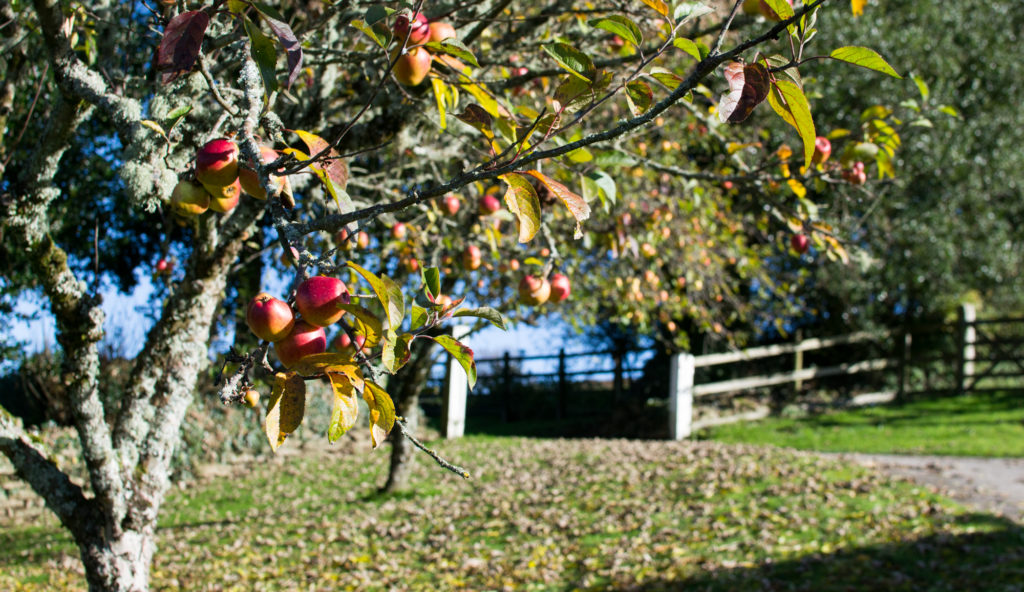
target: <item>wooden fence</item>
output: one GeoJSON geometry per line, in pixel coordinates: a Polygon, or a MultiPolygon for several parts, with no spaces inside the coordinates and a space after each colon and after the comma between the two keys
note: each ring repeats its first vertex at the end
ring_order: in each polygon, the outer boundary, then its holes
{"type": "MultiPolygon", "coordinates": [[[[842,406],[854,406],[882,403],[904,398],[913,390],[962,394],[1002,381],[1024,377],[1024,318],[977,319],[973,305],[963,305],[956,323],[924,326],[879,332],[862,332],[836,337],[807,339],[788,344],[780,344],[699,356],[683,353],[670,357],[668,382],[669,438],[682,439],[702,428],[765,417],[773,411],[768,406],[714,417],[696,418],[694,405],[712,398],[790,384],[799,392],[804,382],[832,377],[857,377],[859,382],[868,382],[866,374],[886,375],[888,387],[842,399],[842,406]],[[759,361],[792,355],[792,370],[704,382],[697,382],[698,371],[738,364],[750,365],[759,361]],[[873,346],[877,354],[836,364],[804,367],[805,355],[843,346],[873,346]],[[927,353],[915,352],[915,339],[927,353]]],[[[622,391],[625,377],[638,370],[625,365],[623,352],[610,351],[567,353],[563,350],[558,355],[513,357],[506,353],[502,358],[480,359],[477,364],[501,363],[505,385],[514,375],[510,370],[512,363],[533,360],[558,360],[557,371],[529,376],[557,380],[558,417],[566,417],[565,393],[571,390],[570,381],[584,375],[613,373],[613,389],[622,391]],[[611,355],[615,366],[611,369],[567,371],[567,361],[574,357],[611,355]]],[[[460,366],[453,360],[448,363],[445,383],[442,424],[445,437],[459,437],[464,433],[467,393],[465,375],[460,366]]]]}

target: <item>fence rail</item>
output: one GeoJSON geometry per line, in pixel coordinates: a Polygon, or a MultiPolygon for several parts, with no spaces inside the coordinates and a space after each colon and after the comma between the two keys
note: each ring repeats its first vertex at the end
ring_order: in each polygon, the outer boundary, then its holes
{"type": "MultiPolygon", "coordinates": [[[[803,382],[830,377],[849,377],[895,371],[895,388],[857,394],[844,399],[842,405],[853,406],[882,403],[903,398],[907,392],[910,371],[917,370],[927,385],[931,384],[934,367],[921,365],[945,362],[956,371],[949,389],[953,393],[964,393],[977,388],[983,380],[1024,377],[1024,337],[998,335],[993,332],[997,325],[1019,326],[1018,332],[1024,333],[1024,317],[976,318],[973,306],[963,305],[955,324],[917,326],[911,329],[853,333],[834,337],[804,339],[795,343],[779,344],[699,356],[683,353],[670,356],[668,390],[669,436],[674,439],[689,437],[696,429],[764,418],[772,412],[768,406],[724,416],[694,419],[694,402],[711,396],[744,392],[793,383],[798,391],[803,382]],[[728,364],[750,363],[786,355],[794,357],[791,370],[700,383],[696,381],[697,372],[728,364]],[[804,355],[842,346],[875,346],[884,350],[883,354],[825,366],[803,367],[804,355]],[[940,347],[939,353],[923,355],[914,353],[915,338],[930,348],[940,347]]],[[[568,353],[563,350],[556,355],[509,356],[477,359],[477,364],[504,364],[500,374],[505,379],[527,377],[557,380],[559,398],[558,417],[565,417],[565,398],[571,378],[613,374],[616,393],[622,389],[625,377],[638,370],[627,365],[628,355],[640,352],[619,350],[568,353]],[[613,368],[569,370],[568,359],[612,356],[613,368]],[[543,360],[557,361],[557,371],[525,374],[513,371],[510,364],[543,360]]],[[[464,431],[466,402],[465,375],[458,363],[450,359],[446,371],[443,426],[446,437],[460,437],[464,431]]]]}

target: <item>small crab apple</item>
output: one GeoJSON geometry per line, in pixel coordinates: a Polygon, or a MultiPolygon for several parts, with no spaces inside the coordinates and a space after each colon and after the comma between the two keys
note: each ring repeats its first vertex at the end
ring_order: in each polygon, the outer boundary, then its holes
{"type": "Polygon", "coordinates": [[[429,23],[429,41],[439,43],[446,39],[452,38],[456,37],[455,29],[451,24],[438,21],[429,23]]]}
{"type": "Polygon", "coordinates": [[[816,164],[822,164],[827,161],[831,153],[831,143],[826,137],[818,136],[815,141],[815,145],[814,152],[812,156],[812,162],[816,164]]]}
{"type": "Polygon", "coordinates": [[[554,273],[550,279],[550,295],[551,301],[557,303],[565,300],[571,295],[571,283],[568,277],[560,273],[554,273]]]}
{"type": "Polygon", "coordinates": [[[364,231],[359,231],[356,236],[356,245],[361,249],[365,249],[369,247],[370,241],[370,237],[368,233],[364,231]]]}
{"type": "Polygon", "coordinates": [[[400,43],[405,43],[408,36],[408,45],[418,45],[427,42],[431,35],[431,29],[427,17],[421,13],[413,13],[412,19],[408,14],[400,14],[396,19],[393,29],[396,40],[400,43]]]}
{"type": "Polygon", "coordinates": [[[480,199],[479,206],[479,212],[483,215],[488,215],[493,214],[500,210],[501,206],[499,199],[495,196],[490,194],[486,194],[480,199]]]}
{"type": "Polygon", "coordinates": [[[273,348],[278,358],[286,368],[290,368],[305,357],[325,352],[327,345],[326,335],[324,329],[300,320],[295,323],[292,329],[286,337],[274,343],[273,348]]]}
{"type": "Polygon", "coordinates": [[[170,274],[173,269],[173,263],[162,257],[156,264],[156,270],[158,274],[170,274]]]}
{"type": "Polygon", "coordinates": [[[482,254],[480,248],[476,245],[468,245],[462,253],[462,264],[465,269],[472,271],[480,268],[482,264],[482,254]]]}
{"type": "Polygon", "coordinates": [[[242,190],[239,180],[236,178],[234,182],[226,186],[220,187],[205,186],[211,196],[209,209],[219,213],[226,213],[230,211],[238,205],[242,190]]]}
{"type": "Polygon", "coordinates": [[[446,294],[442,294],[436,298],[435,303],[438,307],[446,308],[452,305],[453,301],[451,297],[446,294]]]}
{"type": "Polygon", "coordinates": [[[521,280],[518,287],[518,292],[522,303],[529,305],[537,305],[542,304],[548,300],[551,294],[551,286],[547,279],[534,275],[526,275],[521,280]]]}
{"type": "Polygon", "coordinates": [[[336,323],[346,312],[337,305],[342,304],[347,304],[351,303],[351,297],[346,285],[340,279],[324,276],[314,276],[302,282],[296,290],[295,303],[304,320],[311,324],[323,327],[336,323]]]}
{"type": "Polygon", "coordinates": [[[459,211],[461,204],[459,198],[454,195],[449,195],[444,198],[443,203],[443,210],[449,215],[453,216],[459,211]]]}
{"type": "Polygon", "coordinates": [[[863,162],[858,161],[853,163],[850,169],[845,170],[841,173],[843,178],[852,185],[861,185],[865,184],[867,179],[865,170],[865,166],[863,162]]]}
{"type": "Polygon", "coordinates": [[[236,143],[228,139],[222,138],[209,141],[196,154],[196,177],[206,187],[221,187],[229,185],[237,180],[239,167],[238,160],[239,149],[236,143]]]}
{"type": "Polygon", "coordinates": [[[242,402],[248,407],[252,408],[256,408],[258,404],[260,399],[260,394],[258,390],[252,389],[247,389],[243,397],[242,402]]]}
{"type": "Polygon", "coordinates": [[[810,242],[807,236],[803,234],[795,234],[791,236],[790,243],[793,250],[800,254],[806,253],[808,251],[810,242]]]}
{"type": "MultiPolygon", "coordinates": [[[[243,167],[239,170],[238,175],[242,190],[247,194],[256,199],[262,200],[266,200],[267,196],[266,192],[260,184],[258,174],[252,169],[243,167]]],[[[275,161],[280,156],[274,149],[261,145],[260,150],[263,164],[267,164],[275,161]]],[[[280,193],[284,188],[288,178],[274,175],[270,175],[269,180],[276,193],[280,193]]]]}
{"type": "Polygon", "coordinates": [[[187,180],[181,180],[176,185],[172,192],[170,202],[171,207],[174,212],[182,216],[195,216],[203,213],[209,208],[211,196],[201,184],[187,180]]]}
{"type": "MultiPolygon", "coordinates": [[[[344,350],[352,346],[353,340],[346,331],[341,331],[335,340],[334,345],[339,350],[344,350]]],[[[359,335],[357,334],[354,339],[359,351],[366,351],[365,344],[366,339],[365,335],[359,335]]]]}
{"type": "Polygon", "coordinates": [[[407,235],[408,230],[406,225],[402,222],[398,222],[391,227],[391,235],[393,239],[398,240],[403,240],[407,235]]]}
{"type": "Polygon", "coordinates": [[[266,293],[260,293],[251,300],[246,311],[246,323],[252,332],[260,339],[273,342],[278,341],[286,337],[292,329],[294,324],[294,313],[288,304],[266,293]]]}
{"type": "Polygon", "coordinates": [[[432,57],[430,53],[421,47],[415,47],[398,57],[392,72],[398,82],[405,86],[413,87],[418,85],[426,78],[432,63],[432,57]]]}

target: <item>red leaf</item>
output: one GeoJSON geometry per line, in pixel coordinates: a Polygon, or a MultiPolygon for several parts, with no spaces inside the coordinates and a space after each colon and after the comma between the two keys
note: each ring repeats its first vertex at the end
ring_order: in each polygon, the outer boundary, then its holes
{"type": "Polygon", "coordinates": [[[288,24],[269,15],[265,12],[261,11],[263,18],[278,38],[286,52],[288,67],[288,75],[287,86],[289,89],[300,72],[303,59],[303,54],[300,43],[288,24]]]}
{"type": "MultiPolygon", "coordinates": [[[[349,176],[349,171],[345,159],[341,158],[336,150],[332,148],[328,153],[329,159],[325,164],[313,165],[320,168],[325,171],[329,178],[342,189],[346,189],[349,176]]],[[[291,130],[301,138],[306,145],[309,153],[311,157],[317,155],[330,145],[319,136],[303,130],[291,130]]]]}
{"type": "Polygon", "coordinates": [[[769,81],[769,71],[760,63],[745,65],[740,62],[732,62],[725,68],[724,75],[729,84],[730,92],[719,101],[718,112],[721,121],[734,123],[744,121],[751,113],[755,107],[767,98],[770,86],[769,81]]]}
{"type": "Polygon", "coordinates": [[[174,17],[167,25],[157,53],[157,70],[162,72],[161,81],[166,84],[172,81],[182,74],[186,74],[192,70],[198,56],[206,30],[210,21],[210,16],[204,11],[198,10],[182,13],[174,17]]]}
{"type": "Polygon", "coordinates": [[[570,190],[564,185],[556,181],[536,170],[525,171],[525,173],[539,180],[548,190],[562,201],[577,222],[575,238],[580,238],[583,234],[579,223],[589,218],[591,211],[589,206],[583,198],[570,190]]]}

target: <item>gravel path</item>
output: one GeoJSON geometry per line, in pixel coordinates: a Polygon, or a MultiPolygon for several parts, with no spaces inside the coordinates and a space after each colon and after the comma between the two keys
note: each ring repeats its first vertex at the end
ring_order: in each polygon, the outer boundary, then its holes
{"type": "Polygon", "coordinates": [[[936,487],[965,505],[978,510],[997,513],[1024,524],[1024,458],[990,458],[843,453],[832,455],[878,469],[900,477],[905,477],[923,485],[936,487]]]}

